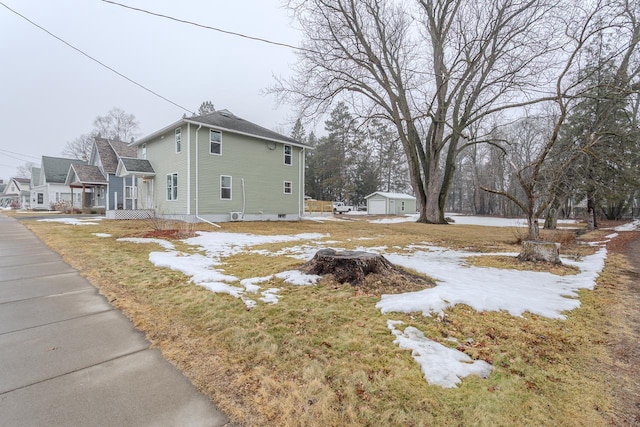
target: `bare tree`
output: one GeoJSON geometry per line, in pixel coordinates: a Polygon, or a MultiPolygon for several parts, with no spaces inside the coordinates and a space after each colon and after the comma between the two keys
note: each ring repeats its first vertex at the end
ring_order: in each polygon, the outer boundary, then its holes
{"type": "MultiPolygon", "coordinates": [[[[576,8],[571,20],[567,20],[565,33],[568,37],[567,54],[563,67],[556,81],[556,95],[552,102],[555,107],[553,122],[542,134],[545,138],[538,144],[533,144],[528,152],[529,157],[519,165],[511,162],[519,188],[524,192],[524,197],[519,197],[514,192],[485,187],[483,190],[504,196],[520,207],[527,217],[529,230],[527,239],[534,240],[539,238],[538,219],[558,195],[557,188],[563,184],[563,176],[581,152],[593,150],[603,138],[603,133],[597,129],[587,135],[576,145],[562,146],[558,143],[563,126],[572,108],[590,88],[584,87],[590,76],[580,72],[586,46],[597,36],[607,31],[614,31],[618,34],[626,34],[629,38],[623,41],[615,56],[621,57],[620,67],[628,67],[626,59],[637,55],[640,35],[637,21],[627,19],[630,5],[626,0],[612,3],[602,1],[592,2],[576,8]],[[560,160],[551,166],[549,160],[554,157],[560,160]]],[[[630,76],[627,70],[619,70],[619,75],[630,76]]]]}
{"type": "Polygon", "coordinates": [[[282,99],[294,102],[304,116],[311,117],[326,111],[337,98],[347,100],[360,116],[384,118],[391,122],[398,134],[408,162],[411,181],[420,206],[419,222],[443,223],[446,198],[455,170],[455,158],[462,147],[476,140],[468,129],[489,114],[530,102],[529,91],[544,83],[543,56],[554,49],[543,21],[553,16],[546,0],[420,0],[410,4],[387,0],[293,0],[288,3],[306,33],[299,59],[296,78],[280,81],[274,90],[282,99]]]}
{"type": "Polygon", "coordinates": [[[83,160],[88,161],[91,152],[94,139],[98,132],[93,132],[80,135],[71,141],[67,142],[62,152],[62,155],[67,156],[71,158],[83,160]]]}
{"type": "Polygon", "coordinates": [[[108,139],[128,142],[139,135],[139,124],[134,115],[125,112],[119,108],[113,108],[104,116],[97,116],[94,122],[94,129],[88,133],[83,134],[70,141],[67,142],[62,152],[63,155],[73,158],[88,161],[95,138],[99,136],[108,139]]]}
{"type": "Polygon", "coordinates": [[[126,113],[120,108],[114,107],[104,116],[98,116],[94,121],[94,132],[105,138],[127,142],[139,135],[139,123],[133,114],[126,113]]]}
{"type": "Polygon", "coordinates": [[[16,167],[16,177],[23,178],[31,178],[31,174],[32,174],[31,170],[35,165],[35,163],[31,162],[27,162],[22,165],[16,167]]]}

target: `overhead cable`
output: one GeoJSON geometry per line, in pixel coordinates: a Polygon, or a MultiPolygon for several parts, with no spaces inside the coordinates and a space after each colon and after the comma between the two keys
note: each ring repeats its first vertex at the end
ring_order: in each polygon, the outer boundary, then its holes
{"type": "Polygon", "coordinates": [[[179,108],[189,113],[194,114],[194,112],[165,97],[141,84],[97,59],[80,49],[74,46],[60,37],[16,11],[0,1],[0,4],[10,11],[23,19],[56,39],[79,53],[109,70],[146,91],[179,108]]]}

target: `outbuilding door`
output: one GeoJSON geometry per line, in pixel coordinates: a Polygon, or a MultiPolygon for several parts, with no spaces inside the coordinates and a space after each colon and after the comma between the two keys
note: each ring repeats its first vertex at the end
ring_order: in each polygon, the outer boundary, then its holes
{"type": "Polygon", "coordinates": [[[372,215],[382,215],[387,213],[386,210],[386,205],[385,200],[369,200],[368,203],[368,213],[372,215]]]}

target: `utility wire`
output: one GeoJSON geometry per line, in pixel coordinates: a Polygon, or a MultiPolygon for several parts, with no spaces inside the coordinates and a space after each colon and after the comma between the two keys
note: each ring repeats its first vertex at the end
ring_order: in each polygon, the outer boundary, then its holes
{"type": "Polygon", "coordinates": [[[2,2],[0,0],[0,4],[10,11],[28,22],[61,42],[84,56],[95,62],[146,91],[183,110],[192,114],[196,114],[187,108],[186,108],[150,89],[123,74],[76,47],[66,41],[43,27],[34,22],[25,16],[14,10],[2,2]]]}
{"type": "Polygon", "coordinates": [[[273,41],[266,39],[226,30],[201,24],[195,22],[177,18],[143,9],[130,6],[109,0],[100,0],[104,2],[139,12],[190,25],[215,31],[226,34],[261,42],[286,48],[314,53],[320,53],[313,50],[280,42],[273,41]]]}
{"type": "Polygon", "coordinates": [[[27,157],[39,160],[41,158],[33,156],[20,153],[11,151],[10,150],[0,149],[0,152],[2,152],[14,154],[20,156],[27,157]]]}

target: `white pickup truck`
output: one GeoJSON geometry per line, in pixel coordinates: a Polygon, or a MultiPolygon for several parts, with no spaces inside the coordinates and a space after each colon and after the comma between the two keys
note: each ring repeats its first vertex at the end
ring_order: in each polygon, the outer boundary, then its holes
{"type": "Polygon", "coordinates": [[[334,202],[333,205],[333,210],[334,214],[340,214],[354,210],[353,206],[350,206],[346,205],[342,202],[334,202]]]}

